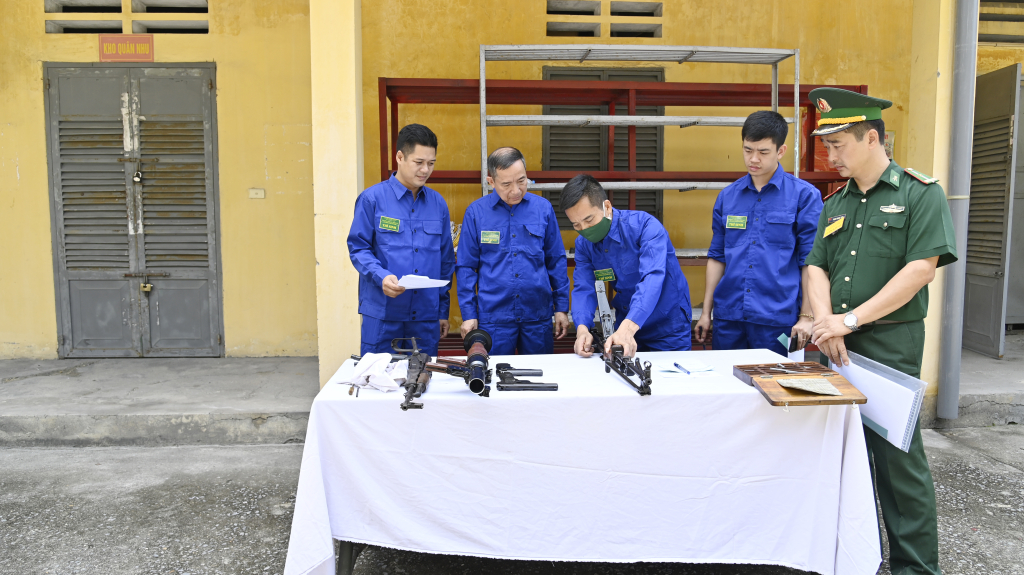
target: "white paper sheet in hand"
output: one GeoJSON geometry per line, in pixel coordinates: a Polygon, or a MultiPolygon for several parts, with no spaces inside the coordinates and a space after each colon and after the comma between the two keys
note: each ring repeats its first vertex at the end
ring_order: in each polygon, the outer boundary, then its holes
{"type": "Polygon", "coordinates": [[[423,276],[413,275],[406,275],[399,279],[398,285],[407,289],[417,289],[434,288],[447,286],[450,282],[446,280],[436,280],[423,276]]]}
{"type": "Polygon", "coordinates": [[[904,452],[908,452],[914,428],[917,423],[926,385],[924,382],[855,353],[849,352],[850,366],[832,365],[833,369],[845,378],[867,397],[867,403],[860,406],[862,419],[866,425],[904,452]]]}

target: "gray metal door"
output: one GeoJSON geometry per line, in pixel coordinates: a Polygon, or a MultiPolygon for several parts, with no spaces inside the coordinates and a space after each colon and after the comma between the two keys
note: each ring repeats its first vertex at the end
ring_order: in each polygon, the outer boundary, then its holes
{"type": "MultiPolygon", "coordinates": [[[[1005,324],[1024,324],[1024,173],[1024,162],[1016,163],[1014,187],[1014,197],[1010,230],[1010,251],[1007,255],[1007,298],[1005,324]]],[[[1016,143],[1018,150],[1024,143],[1024,130],[1017,130],[1016,143]]],[[[1020,99],[1024,97],[1023,92],[1018,101],[1018,111],[1024,110],[1024,106],[1021,106],[1020,99]]]]}
{"type": "Polygon", "coordinates": [[[1007,285],[1007,268],[1010,252],[1008,233],[1011,228],[1016,153],[1015,136],[1020,90],[1020,63],[977,78],[966,267],[963,347],[994,357],[1002,357],[1004,348],[1007,285]]]}
{"type": "Polygon", "coordinates": [[[217,240],[216,153],[212,66],[206,67],[46,66],[55,268],[62,357],[218,356],[223,354],[217,240]]]}

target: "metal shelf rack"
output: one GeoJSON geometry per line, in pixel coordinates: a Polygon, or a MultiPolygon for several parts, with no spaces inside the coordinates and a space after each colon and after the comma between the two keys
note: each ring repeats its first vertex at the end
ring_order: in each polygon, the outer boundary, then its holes
{"type": "MultiPolygon", "coordinates": [[[[680,64],[690,62],[771,65],[771,110],[779,111],[779,63],[790,58],[794,60],[793,104],[794,116],[786,119],[789,124],[800,126],[799,50],[686,46],[561,45],[480,45],[479,99],[481,142],[481,183],[482,195],[488,194],[486,165],[488,156],[487,131],[488,126],[550,126],[554,125],[627,127],[629,131],[629,172],[636,172],[636,126],[742,126],[745,118],[712,116],[635,116],[636,98],[632,90],[628,102],[628,116],[585,116],[487,115],[487,96],[486,63],[490,61],[575,61],[581,63],[589,61],[674,62],[680,64]]],[[[637,182],[609,182],[605,187],[610,190],[619,189],[630,191],[630,206],[634,201],[636,189],[673,189],[684,191],[699,189],[722,189],[725,184],[710,182],[678,181],[637,182]]],[[[794,133],[794,175],[799,173],[800,135],[794,133]]],[[[530,190],[560,189],[560,183],[532,184],[530,190]]]]}

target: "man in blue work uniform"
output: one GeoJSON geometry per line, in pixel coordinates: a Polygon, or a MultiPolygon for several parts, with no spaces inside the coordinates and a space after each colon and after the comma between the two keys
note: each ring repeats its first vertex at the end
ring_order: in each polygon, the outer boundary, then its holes
{"type": "Polygon", "coordinates": [[[576,353],[587,358],[593,353],[593,339],[589,331],[597,308],[595,281],[608,281],[616,294],[611,303],[616,312],[616,331],[606,339],[605,352],[613,345],[623,345],[625,356],[631,357],[638,351],[677,351],[690,349],[690,323],[691,311],[688,285],[667,232],[658,220],[645,212],[614,209],[600,183],[590,175],[582,174],[571,179],[561,192],[561,208],[581,237],[576,238],[572,298],[572,317],[577,326],[576,353]]]}
{"type": "Polygon", "coordinates": [[[448,208],[442,196],[424,185],[435,167],[437,138],[428,127],[411,123],[400,130],[397,142],[397,171],[390,178],[363,191],[356,200],[354,219],[347,242],[352,263],[359,273],[359,312],[362,316],[360,353],[390,352],[392,338],[417,337],[420,350],[436,356],[439,339],[447,335],[450,297],[448,287],[407,290],[398,285],[398,278],[410,274],[450,280],[454,271],[455,257],[450,230],[450,218],[448,208]]]}
{"type": "Polygon", "coordinates": [[[473,202],[467,209],[463,220],[457,267],[457,294],[463,320],[461,331],[463,336],[478,327],[489,333],[493,341],[490,353],[496,355],[553,353],[553,335],[561,339],[568,331],[569,286],[565,252],[554,209],[548,200],[527,192],[528,179],[523,154],[513,147],[499,148],[488,157],[488,183],[495,191],[473,202]]]}
{"type": "Polygon", "coordinates": [[[786,356],[789,350],[777,339],[782,333],[796,339],[801,350],[809,340],[813,325],[805,261],[812,248],[822,205],[821,193],[810,184],[784,171],[779,162],[786,151],[787,123],[778,112],[760,111],[749,115],[742,129],[743,154],[748,174],[727,187],[718,195],[712,214],[713,236],[708,254],[705,295],[701,317],[697,324],[695,338],[703,344],[710,329],[714,312],[713,348],[717,350],[766,348],[786,356]]]}

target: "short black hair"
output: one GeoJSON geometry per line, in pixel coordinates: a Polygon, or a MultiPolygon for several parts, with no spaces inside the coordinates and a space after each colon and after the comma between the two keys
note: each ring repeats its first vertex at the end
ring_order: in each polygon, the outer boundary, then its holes
{"type": "Polygon", "coordinates": [[[438,143],[436,135],[426,126],[419,124],[410,124],[405,126],[400,130],[397,141],[397,150],[402,151],[403,155],[411,154],[415,149],[416,144],[432,148],[437,149],[438,143]]]}
{"type": "Polygon", "coordinates": [[[785,143],[788,133],[788,126],[783,116],[775,111],[757,111],[748,116],[743,125],[741,135],[743,141],[758,142],[767,138],[771,139],[777,149],[785,143]]]}
{"type": "Polygon", "coordinates": [[[571,179],[563,188],[560,195],[560,208],[563,212],[573,207],[584,197],[588,198],[592,206],[601,207],[607,198],[607,193],[596,179],[587,174],[580,174],[571,179]]]}
{"type": "Polygon", "coordinates": [[[522,153],[517,149],[513,147],[502,147],[491,153],[487,161],[488,176],[495,177],[498,170],[506,170],[510,168],[518,161],[522,161],[525,169],[525,159],[522,153]]]}
{"type": "Polygon", "coordinates": [[[846,129],[855,137],[858,142],[863,140],[867,132],[873,129],[877,131],[879,142],[884,144],[885,130],[884,120],[880,119],[875,120],[868,120],[859,122],[846,129]]]}

